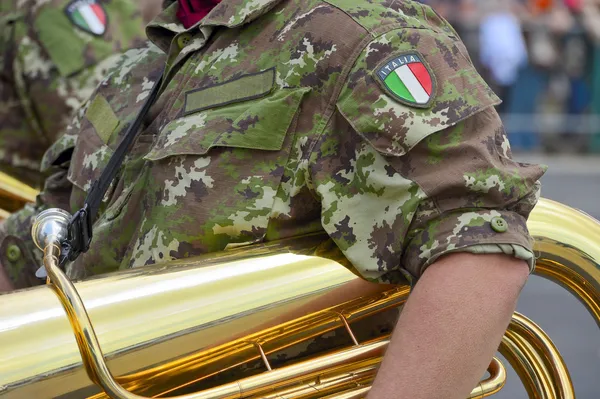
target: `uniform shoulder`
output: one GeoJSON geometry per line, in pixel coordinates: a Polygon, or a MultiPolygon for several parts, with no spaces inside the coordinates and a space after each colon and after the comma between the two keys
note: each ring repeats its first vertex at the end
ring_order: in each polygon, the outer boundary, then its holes
{"type": "Polygon", "coordinates": [[[29,1],[19,2],[12,0],[0,0],[0,27],[11,22],[13,22],[24,15],[25,13],[30,7],[24,6],[24,4],[29,4],[29,1]]]}
{"type": "Polygon", "coordinates": [[[453,28],[430,7],[416,1],[408,0],[366,0],[362,1],[348,0],[323,0],[324,2],[336,7],[344,12],[357,23],[374,36],[378,36],[392,29],[426,29],[441,33],[454,34],[453,28]]]}
{"type": "Polygon", "coordinates": [[[132,0],[113,0],[109,1],[93,0],[23,0],[16,3],[16,12],[21,13],[23,18],[19,32],[27,38],[17,38],[33,45],[20,47],[24,53],[31,53],[48,60],[55,66],[62,77],[71,77],[82,71],[130,48],[139,46],[145,42],[145,31],[139,4],[132,0]]]}
{"type": "Polygon", "coordinates": [[[27,15],[34,18],[41,10],[48,8],[64,6],[67,2],[63,0],[23,0],[19,1],[9,0],[0,0],[0,16],[8,15],[17,13],[21,15],[27,15]]]}
{"type": "MultiPolygon", "coordinates": [[[[373,0],[359,2],[348,10],[369,7],[370,18],[365,11],[361,14],[371,23],[378,17],[382,21],[380,27],[373,25],[371,39],[357,59],[338,98],[337,108],[357,133],[369,141],[378,151],[387,156],[403,156],[428,136],[453,126],[498,103],[498,98],[479,74],[472,63],[467,50],[450,25],[430,8],[411,1],[395,1],[373,0]],[[392,10],[396,13],[395,23],[391,23],[384,15],[392,10]]],[[[339,2],[343,0],[327,0],[339,2]]]]}

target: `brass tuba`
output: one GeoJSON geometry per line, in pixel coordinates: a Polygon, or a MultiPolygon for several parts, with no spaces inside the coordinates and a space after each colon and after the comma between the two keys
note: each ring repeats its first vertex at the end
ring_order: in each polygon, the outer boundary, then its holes
{"type": "MultiPolygon", "coordinates": [[[[342,265],[346,262],[330,241],[320,235],[232,250],[145,268],[129,270],[72,284],[57,267],[58,245],[66,215],[51,210],[33,232],[44,250],[44,262],[52,284],[0,297],[0,396],[8,398],[120,398],[171,397],[200,399],[235,398],[317,398],[340,399],[363,398],[368,391],[389,339],[389,330],[377,336],[361,336],[355,327],[378,315],[402,306],[410,287],[385,287],[363,282],[342,265]],[[347,345],[326,348],[315,354],[283,361],[276,354],[302,347],[306,341],[334,332],[347,335],[347,345]]],[[[548,200],[541,200],[530,218],[529,228],[536,241],[537,261],[536,274],[557,282],[576,296],[600,324],[600,223],[583,213],[548,200]]],[[[499,349],[522,380],[531,398],[575,398],[568,370],[553,342],[533,321],[516,313],[499,349]]],[[[474,390],[469,398],[484,398],[500,391],[507,377],[502,363],[494,358],[485,377],[474,390]]]]}
{"type": "Polygon", "coordinates": [[[0,220],[4,220],[12,213],[22,208],[27,203],[35,202],[38,191],[16,179],[0,171],[0,220]]]}

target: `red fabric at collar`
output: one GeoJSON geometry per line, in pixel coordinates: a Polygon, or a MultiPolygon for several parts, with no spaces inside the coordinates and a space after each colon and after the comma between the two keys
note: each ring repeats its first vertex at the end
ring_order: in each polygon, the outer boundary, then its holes
{"type": "Polygon", "coordinates": [[[178,0],[179,6],[176,16],[184,26],[187,29],[194,25],[208,14],[221,0],[178,0]]]}

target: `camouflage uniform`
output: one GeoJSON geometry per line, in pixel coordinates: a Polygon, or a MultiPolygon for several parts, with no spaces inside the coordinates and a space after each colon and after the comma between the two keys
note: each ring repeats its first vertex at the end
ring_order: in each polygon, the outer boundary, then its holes
{"type": "Polygon", "coordinates": [[[145,41],[144,27],[139,6],[130,0],[96,1],[85,0],[89,4],[96,3],[105,10],[108,22],[103,33],[99,30],[94,34],[76,26],[67,16],[66,8],[76,2],[68,0],[0,0],[0,62],[1,68],[0,105],[0,170],[37,187],[44,180],[39,171],[41,158],[46,150],[63,132],[82,102],[89,97],[109,68],[122,52],[145,41]]]}
{"type": "Polygon", "coordinates": [[[417,278],[439,257],[452,252],[505,253],[527,261],[533,267],[532,241],[525,221],[539,197],[539,182],[543,167],[513,162],[501,120],[493,108],[499,101],[475,71],[466,50],[453,29],[429,7],[409,0],[224,0],[198,25],[187,30],[175,19],[176,4],[168,8],[148,26],[149,44],[124,54],[61,139],[45,155],[42,168],[55,171],[37,205],[12,216],[3,226],[2,263],[18,286],[32,283],[31,275],[41,263],[39,251],[33,251],[29,233],[32,215],[46,207],[59,206],[72,212],[80,208],[91,183],[97,179],[164,69],[166,78],[159,100],[149,111],[140,134],[104,200],[103,209],[95,223],[93,246],[66,270],[71,277],[78,278],[111,271],[154,264],[251,243],[281,239],[325,230],[350,261],[356,271],[367,280],[394,283],[417,278]],[[419,103],[404,100],[380,80],[386,66],[405,56],[418,57],[431,76],[432,97],[419,103]],[[20,247],[20,257],[6,255],[6,241],[20,247]]]}

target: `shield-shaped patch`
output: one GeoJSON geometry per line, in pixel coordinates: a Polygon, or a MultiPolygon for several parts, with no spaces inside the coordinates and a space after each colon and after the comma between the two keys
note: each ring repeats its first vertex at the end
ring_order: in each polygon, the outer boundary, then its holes
{"type": "Polygon", "coordinates": [[[399,55],[397,55],[381,64],[376,70],[376,75],[383,88],[397,100],[407,105],[422,108],[428,108],[434,100],[435,94],[435,77],[421,55],[416,52],[410,52],[399,55]]]}
{"type": "Polygon", "coordinates": [[[66,15],[75,26],[88,33],[98,36],[102,36],[106,32],[108,23],[108,17],[105,9],[99,2],[98,0],[73,0],[66,6],[65,11],[66,15]]]}

